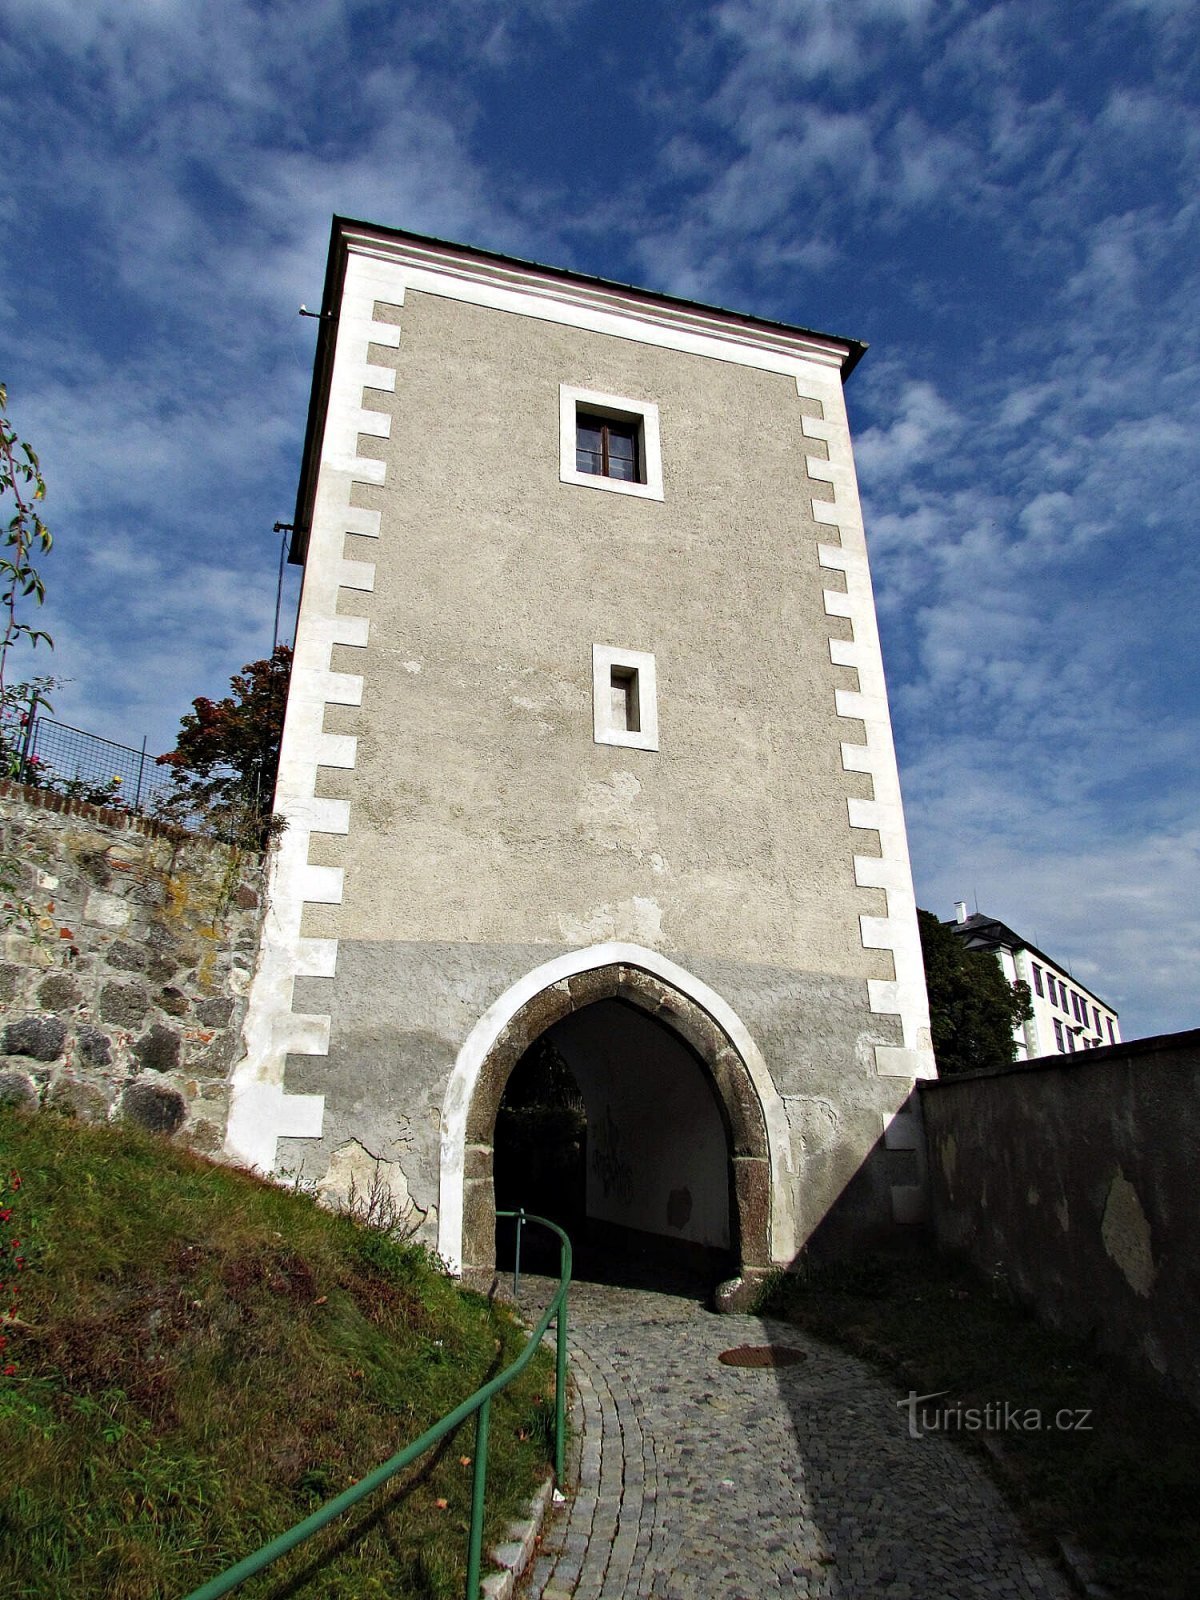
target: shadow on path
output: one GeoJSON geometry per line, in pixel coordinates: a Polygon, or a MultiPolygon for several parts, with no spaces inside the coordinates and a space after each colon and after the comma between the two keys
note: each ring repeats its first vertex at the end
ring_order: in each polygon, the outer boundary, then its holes
{"type": "MultiPolygon", "coordinates": [[[[979,1463],[944,1437],[909,1438],[899,1393],[854,1357],[828,1348],[788,1325],[742,1316],[717,1316],[696,1303],[695,1281],[683,1276],[675,1293],[580,1283],[573,1290],[570,1316],[575,1428],[573,1494],[546,1534],[525,1591],[544,1600],[655,1597],[660,1600],[755,1600],[779,1593],[847,1600],[876,1595],[908,1600],[1063,1600],[1072,1592],[1053,1564],[1035,1552],[979,1463]],[[758,1369],[723,1365],[717,1357],[732,1346],[795,1346],[804,1356],[797,1366],[758,1369]]],[[[521,1294],[525,1308],[546,1301],[548,1283],[530,1279],[521,1294]]]]}

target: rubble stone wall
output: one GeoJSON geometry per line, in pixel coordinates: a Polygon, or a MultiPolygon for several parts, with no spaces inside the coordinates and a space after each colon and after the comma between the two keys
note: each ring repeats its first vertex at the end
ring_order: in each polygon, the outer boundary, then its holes
{"type": "Polygon", "coordinates": [[[258,942],[263,864],[260,856],[144,819],[0,781],[0,904],[5,905],[0,933],[0,1101],[27,1103],[93,1119],[125,1118],[180,1138],[201,1151],[218,1152],[226,1129],[229,1066],[240,1050],[241,1025],[258,942]]]}

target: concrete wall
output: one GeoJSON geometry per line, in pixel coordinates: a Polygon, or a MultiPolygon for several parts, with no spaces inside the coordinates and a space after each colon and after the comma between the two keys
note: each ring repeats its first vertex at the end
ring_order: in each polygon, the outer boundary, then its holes
{"type": "Polygon", "coordinates": [[[224,1137],[228,1102],[228,1068],[237,1054],[258,937],[262,858],[116,812],[0,782],[0,855],[16,869],[17,893],[33,911],[33,927],[18,917],[4,931],[0,971],[0,1098],[93,1118],[125,1117],[180,1137],[199,1150],[219,1151],[224,1137]]]}
{"type": "Polygon", "coordinates": [[[873,1228],[919,1208],[911,1158],[882,1150],[883,1133],[932,1061],[906,845],[840,377],[841,351],[817,337],[748,331],[580,286],[375,240],[349,249],[340,299],[277,804],[292,824],[280,847],[228,1142],[231,1154],[263,1166],[301,1164],[315,1177],[353,1143],[396,1165],[431,1234],[445,1147],[448,1088],[474,1025],[535,967],[610,943],[669,957],[744,1016],[805,1162],[777,1191],[780,1259],[835,1207],[854,1175],[872,1165],[853,1202],[873,1228]],[[656,405],[662,438],[663,498],[604,493],[560,475],[560,387],[567,385],[656,405]],[[619,748],[593,738],[592,646],[652,653],[658,679],[658,750],[619,748]]]}
{"type": "Polygon", "coordinates": [[[1200,1345],[1196,1332],[1196,1308],[1200,1301],[1200,1234],[1198,1230],[1196,1153],[1200,1146],[1200,1030],[1024,1064],[1004,1073],[945,1079],[922,1085],[921,1097],[928,1138],[933,1221],[940,1246],[967,1254],[984,1272],[999,1272],[1049,1320],[1166,1376],[1200,1405],[1200,1345]]]}

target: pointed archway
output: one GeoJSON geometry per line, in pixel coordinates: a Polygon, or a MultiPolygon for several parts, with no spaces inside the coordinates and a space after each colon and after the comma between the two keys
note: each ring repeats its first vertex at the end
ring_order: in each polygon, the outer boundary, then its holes
{"type": "Polygon", "coordinates": [[[484,1016],[464,1045],[449,1084],[443,1111],[439,1250],[469,1278],[489,1277],[494,1268],[495,1214],[493,1163],[496,1118],[509,1076],[531,1043],[562,1020],[602,1001],[618,1001],[645,1014],[682,1041],[706,1078],[724,1128],[728,1163],[729,1229],[740,1280],[757,1279],[774,1261],[787,1260],[792,1242],[786,1176],[790,1169],[784,1111],[760,1055],[733,1010],[701,982],[656,953],[633,946],[608,945],[549,962],[512,987],[484,1016]]]}

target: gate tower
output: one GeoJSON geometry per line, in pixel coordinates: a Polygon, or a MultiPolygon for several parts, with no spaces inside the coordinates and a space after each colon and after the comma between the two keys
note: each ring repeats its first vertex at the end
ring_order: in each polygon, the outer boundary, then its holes
{"type": "Polygon", "coordinates": [[[228,1123],[227,1153],[265,1171],[299,1169],[333,1194],[374,1174],[453,1267],[479,1274],[494,1262],[492,1150],[499,1101],[516,1062],[549,1029],[587,1104],[587,1214],[614,1231],[731,1253],[736,1304],[763,1270],[812,1246],[836,1251],[884,1241],[923,1215],[923,1155],[912,1084],[933,1071],[921,956],[894,749],[842,385],[864,350],[857,342],[340,217],[333,226],[292,552],[305,568],[276,802],[288,825],[273,851],[267,916],[228,1123]]]}

